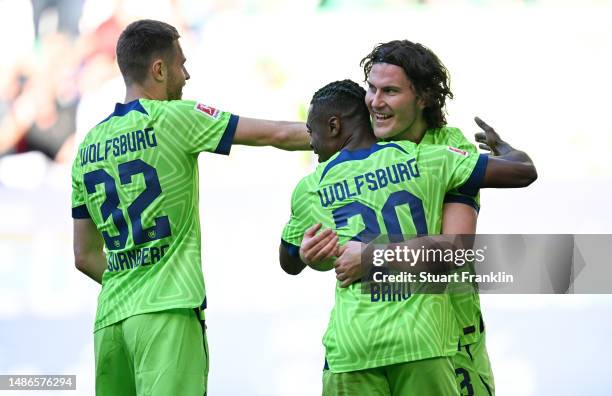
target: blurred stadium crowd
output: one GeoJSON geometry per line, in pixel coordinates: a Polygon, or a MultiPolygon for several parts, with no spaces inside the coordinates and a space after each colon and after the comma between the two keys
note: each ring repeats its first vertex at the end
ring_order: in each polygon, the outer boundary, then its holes
{"type": "Polygon", "coordinates": [[[414,5],[454,5],[467,3],[478,5],[533,3],[546,3],[546,0],[362,0],[355,1],[335,0],[323,0],[300,2],[273,0],[219,0],[202,3],[194,0],[163,0],[152,3],[132,0],[117,0],[106,2],[91,0],[48,0],[14,1],[2,0],[0,4],[4,21],[14,22],[25,14],[31,14],[32,24],[29,28],[19,21],[20,32],[11,31],[7,41],[21,35],[19,52],[0,65],[0,157],[38,150],[51,160],[61,163],[70,163],[76,136],[82,136],[96,121],[90,117],[96,113],[95,102],[90,98],[102,95],[110,82],[120,84],[114,53],[116,40],[123,27],[143,15],[138,11],[154,6],[163,19],[178,27],[183,36],[196,35],[211,14],[227,12],[253,13],[281,11],[289,7],[323,11],[354,7],[386,7],[414,5]]]}

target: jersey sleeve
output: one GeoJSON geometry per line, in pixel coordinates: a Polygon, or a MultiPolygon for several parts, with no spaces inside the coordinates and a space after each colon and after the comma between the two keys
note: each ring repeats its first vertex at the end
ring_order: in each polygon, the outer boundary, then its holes
{"type": "Polygon", "coordinates": [[[488,156],[484,154],[470,153],[447,145],[445,154],[447,161],[448,167],[445,173],[448,177],[447,182],[447,191],[456,191],[464,196],[475,197],[477,196],[482,185],[488,161],[488,156]]]}
{"type": "Polygon", "coordinates": [[[283,230],[281,238],[281,243],[288,251],[291,256],[295,257],[299,257],[299,250],[305,231],[312,226],[315,222],[311,215],[309,208],[307,196],[307,179],[303,178],[298,184],[294,190],[291,200],[291,215],[289,220],[283,230]]]}
{"type": "Polygon", "coordinates": [[[161,102],[158,112],[159,121],[163,130],[173,134],[171,138],[175,143],[177,147],[191,154],[196,154],[200,152],[210,152],[228,155],[230,152],[239,117],[231,113],[222,111],[199,102],[188,100],[177,100],[173,101],[161,102]]]}
{"type": "Polygon", "coordinates": [[[85,196],[86,192],[83,183],[83,178],[81,168],[78,162],[80,160],[78,154],[72,166],[72,172],[71,176],[72,180],[72,192],[71,197],[72,205],[72,218],[77,219],[91,218],[85,203],[85,196]]]}
{"type": "MultiPolygon", "coordinates": [[[[438,144],[443,144],[458,148],[471,154],[477,154],[478,152],[476,146],[468,140],[461,131],[459,128],[445,127],[440,135],[441,140],[438,144]]],[[[480,194],[479,192],[475,195],[464,194],[458,191],[458,189],[453,189],[448,191],[444,199],[444,203],[461,203],[473,207],[478,212],[480,208],[480,194]]]]}

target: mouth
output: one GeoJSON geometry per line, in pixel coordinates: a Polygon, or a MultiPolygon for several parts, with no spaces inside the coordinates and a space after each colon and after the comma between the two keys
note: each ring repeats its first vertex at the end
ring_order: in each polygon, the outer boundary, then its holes
{"type": "Polygon", "coordinates": [[[373,119],[377,122],[383,122],[392,118],[394,116],[393,115],[380,112],[372,111],[371,113],[373,117],[373,119]]]}

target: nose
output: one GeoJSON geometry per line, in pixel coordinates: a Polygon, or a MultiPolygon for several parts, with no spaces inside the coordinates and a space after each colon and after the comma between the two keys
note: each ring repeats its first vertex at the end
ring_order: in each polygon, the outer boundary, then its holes
{"type": "Polygon", "coordinates": [[[185,80],[189,80],[190,79],[190,75],[185,67],[184,70],[185,80]]]}
{"type": "Polygon", "coordinates": [[[384,105],[384,101],[383,101],[379,91],[375,92],[377,93],[371,93],[369,98],[370,102],[370,107],[373,108],[379,108],[383,106],[384,105]]]}

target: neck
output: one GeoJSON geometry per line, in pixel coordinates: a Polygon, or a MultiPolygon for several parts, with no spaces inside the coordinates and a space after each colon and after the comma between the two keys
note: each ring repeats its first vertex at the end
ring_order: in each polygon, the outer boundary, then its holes
{"type": "Polygon", "coordinates": [[[133,84],[126,87],[126,94],[124,102],[127,103],[139,99],[163,100],[165,99],[158,94],[154,90],[147,87],[135,84],[133,84]]]}
{"type": "Polygon", "coordinates": [[[408,140],[418,144],[422,139],[428,129],[425,120],[420,116],[410,127],[410,128],[394,137],[393,140],[408,140]]]}
{"type": "Polygon", "coordinates": [[[371,147],[377,141],[375,136],[371,130],[367,129],[355,129],[353,133],[346,137],[344,144],[342,145],[342,149],[345,149],[353,151],[354,150],[362,149],[371,147]]]}

